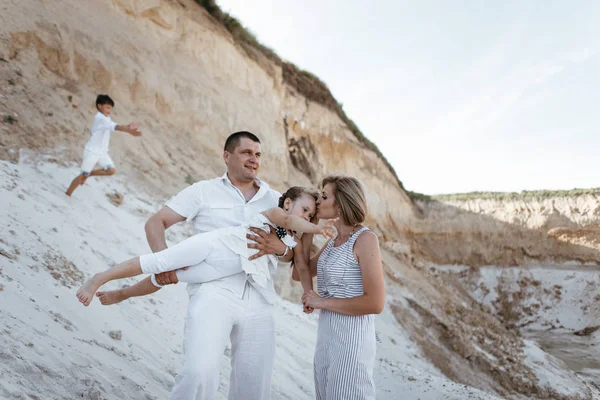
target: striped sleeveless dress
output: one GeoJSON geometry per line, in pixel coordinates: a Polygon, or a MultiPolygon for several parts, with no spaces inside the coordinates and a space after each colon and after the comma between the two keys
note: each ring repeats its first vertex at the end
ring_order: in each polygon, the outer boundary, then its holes
{"type": "MultiPolygon", "coordinates": [[[[374,321],[374,315],[350,316],[327,310],[320,310],[317,339],[314,361],[314,375],[317,400],[358,400],[375,399],[375,389],[373,379],[373,370],[376,352],[376,337],[374,321]]],[[[360,267],[354,255],[354,245],[360,234],[369,230],[364,226],[352,235],[344,244],[334,248],[335,239],[331,240],[318,259],[317,270],[318,295],[325,298],[353,298],[364,294],[360,267]]]]}

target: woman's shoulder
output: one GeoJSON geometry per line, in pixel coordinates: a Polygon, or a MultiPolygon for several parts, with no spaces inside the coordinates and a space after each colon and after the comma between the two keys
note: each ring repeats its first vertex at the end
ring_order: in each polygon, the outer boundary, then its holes
{"type": "Polygon", "coordinates": [[[367,227],[363,227],[362,230],[357,236],[355,243],[355,249],[362,247],[368,247],[375,246],[379,247],[379,244],[377,235],[367,227]]]}

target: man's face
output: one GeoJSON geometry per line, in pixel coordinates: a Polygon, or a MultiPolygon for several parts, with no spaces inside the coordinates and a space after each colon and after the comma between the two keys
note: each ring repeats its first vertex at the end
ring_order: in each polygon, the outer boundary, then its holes
{"type": "Polygon", "coordinates": [[[250,139],[242,137],[232,153],[225,151],[224,154],[224,158],[230,178],[234,179],[241,182],[252,182],[257,176],[260,168],[261,148],[260,143],[255,142],[250,139]]]}
{"type": "Polygon", "coordinates": [[[103,104],[97,106],[99,112],[108,117],[111,113],[113,107],[109,104],[103,104]]]}

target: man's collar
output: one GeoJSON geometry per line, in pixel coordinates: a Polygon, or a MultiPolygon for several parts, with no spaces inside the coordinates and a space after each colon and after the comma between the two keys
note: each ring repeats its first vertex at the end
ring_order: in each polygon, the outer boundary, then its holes
{"type": "MultiPolygon", "coordinates": [[[[254,181],[259,188],[261,188],[265,185],[268,190],[269,186],[266,182],[265,182],[259,179],[260,178],[255,178],[254,181]]],[[[233,186],[235,187],[229,178],[227,172],[225,172],[221,179],[227,182],[233,186]]]]}
{"type": "MultiPolygon", "coordinates": [[[[270,187],[267,183],[263,181],[258,178],[255,178],[254,182],[259,188],[258,192],[256,194],[250,201],[254,201],[259,199],[263,197],[266,192],[270,189],[270,187]]],[[[222,181],[226,182],[230,185],[235,188],[237,188],[231,181],[228,176],[228,172],[225,172],[223,176],[221,178],[222,181]]]]}

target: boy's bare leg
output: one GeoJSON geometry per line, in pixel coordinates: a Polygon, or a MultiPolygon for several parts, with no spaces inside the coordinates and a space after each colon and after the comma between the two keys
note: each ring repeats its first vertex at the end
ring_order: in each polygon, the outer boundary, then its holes
{"type": "Polygon", "coordinates": [[[74,179],[65,193],[67,196],[71,196],[74,191],[77,187],[85,182],[86,177],[83,174],[78,176],[74,179]]]}
{"type": "Polygon", "coordinates": [[[104,306],[118,303],[131,297],[144,296],[160,290],[160,287],[155,286],[152,282],[150,277],[148,277],[132,286],[116,290],[104,292],[97,292],[96,295],[104,306]]]}
{"type": "Polygon", "coordinates": [[[88,306],[92,300],[95,293],[100,286],[112,280],[136,276],[142,274],[142,271],[139,257],[135,257],[125,262],[119,264],[105,271],[96,274],[85,282],[78,290],[76,295],[80,302],[86,306],[88,306]]]}
{"type": "MultiPolygon", "coordinates": [[[[89,175],[83,175],[83,174],[78,177],[79,179],[79,185],[84,185],[84,184],[89,176],[107,176],[114,175],[116,171],[116,169],[115,168],[111,168],[106,170],[102,169],[95,170],[91,171],[89,175]]],[[[71,194],[77,186],[74,180],[66,194],[70,196],[71,194]]]]}
{"type": "Polygon", "coordinates": [[[91,171],[90,176],[107,176],[114,175],[116,171],[116,169],[114,168],[110,168],[108,169],[99,169],[91,171]]]}

